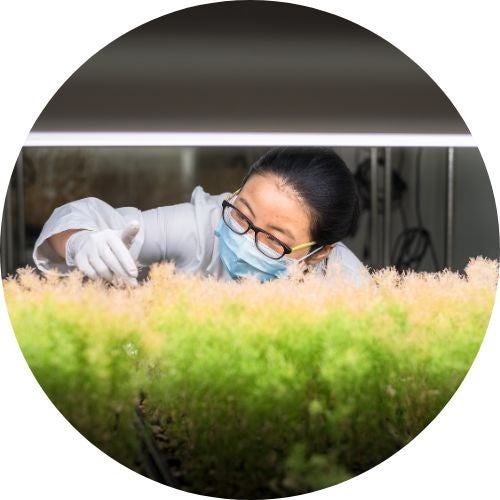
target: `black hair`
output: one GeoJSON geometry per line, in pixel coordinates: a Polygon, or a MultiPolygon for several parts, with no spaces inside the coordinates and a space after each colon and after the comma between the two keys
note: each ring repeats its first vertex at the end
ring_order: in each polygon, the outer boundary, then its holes
{"type": "Polygon", "coordinates": [[[275,175],[286,185],[293,189],[309,209],[311,218],[311,233],[313,240],[317,242],[314,247],[338,242],[356,232],[360,211],[359,200],[355,181],[352,174],[342,159],[330,148],[296,147],[279,147],[269,151],[252,164],[243,181],[243,186],[251,176],[258,174],[262,175],[271,174],[275,175]]]}

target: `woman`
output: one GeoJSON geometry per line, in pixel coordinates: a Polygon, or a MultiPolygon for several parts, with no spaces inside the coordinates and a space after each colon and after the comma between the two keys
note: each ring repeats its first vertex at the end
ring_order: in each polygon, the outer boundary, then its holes
{"type": "Polygon", "coordinates": [[[214,196],[206,193],[198,185],[192,193],[191,202],[144,211],[133,208],[113,208],[97,198],[87,198],[66,204],[55,210],[45,225],[35,245],[33,257],[38,268],[43,271],[53,267],[63,272],[75,267],[92,279],[100,277],[110,281],[137,284],[138,266],[165,260],[172,260],[181,272],[196,273],[227,280],[253,276],[262,281],[287,276],[292,265],[298,264],[304,272],[312,271],[326,275],[327,268],[335,265],[345,279],[356,282],[366,275],[366,269],[341,240],[353,232],[359,216],[359,206],[354,179],[343,161],[331,149],[297,148],[276,148],[264,155],[251,166],[238,191],[214,196]]]}

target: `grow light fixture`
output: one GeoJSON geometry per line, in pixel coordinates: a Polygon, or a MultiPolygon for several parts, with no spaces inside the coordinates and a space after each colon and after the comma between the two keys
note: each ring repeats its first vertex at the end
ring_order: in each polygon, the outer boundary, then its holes
{"type": "Polygon", "coordinates": [[[326,146],[349,147],[475,147],[476,145],[471,135],[467,134],[426,134],[394,133],[283,133],[267,132],[263,133],[245,132],[109,132],[76,132],[50,131],[46,132],[36,131],[29,134],[25,146],[30,147],[55,146],[278,146],[326,146]]]}

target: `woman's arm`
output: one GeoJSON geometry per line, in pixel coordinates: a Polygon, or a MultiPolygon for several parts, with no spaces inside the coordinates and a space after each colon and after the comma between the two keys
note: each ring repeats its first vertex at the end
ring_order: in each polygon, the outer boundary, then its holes
{"type": "Polygon", "coordinates": [[[137,260],[144,241],[144,234],[142,212],[136,208],[131,207],[119,208],[114,208],[105,202],[96,198],[84,198],[64,205],[55,209],[45,224],[35,244],[33,255],[34,262],[39,269],[44,272],[50,269],[54,269],[64,273],[69,271],[75,264],[74,260],[66,255],[67,242],[70,237],[76,238],[75,233],[86,230],[95,234],[104,231],[122,231],[134,221],[139,222],[139,230],[129,248],[132,260],[137,260]]]}
{"type": "Polygon", "coordinates": [[[71,229],[63,231],[47,238],[47,241],[55,251],[58,255],[64,259],[66,258],[66,245],[67,241],[71,235],[82,230],[81,228],[77,229],[71,229]]]}
{"type": "MultiPolygon", "coordinates": [[[[67,272],[72,268],[67,264],[66,246],[73,247],[72,240],[67,244],[69,238],[77,232],[85,230],[94,232],[104,230],[124,230],[134,221],[139,222],[139,231],[135,236],[129,250],[134,260],[143,266],[164,260],[172,260],[180,270],[192,273],[200,272],[204,273],[218,265],[218,254],[214,253],[214,229],[221,215],[221,203],[228,193],[215,196],[206,193],[198,186],[193,192],[190,202],[150,209],[143,212],[133,207],[115,208],[96,198],[87,198],[66,204],[56,209],[45,224],[35,246],[33,257],[35,263],[40,270],[56,269],[61,272],[67,272]]],[[[80,239],[78,234],[73,238],[80,239]]],[[[71,254],[69,261],[72,265],[71,254]]]]}

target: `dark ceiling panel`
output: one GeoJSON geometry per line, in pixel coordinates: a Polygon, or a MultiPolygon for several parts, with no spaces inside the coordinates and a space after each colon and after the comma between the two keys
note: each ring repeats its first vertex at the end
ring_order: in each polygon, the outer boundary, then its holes
{"type": "Polygon", "coordinates": [[[468,133],[467,127],[449,100],[424,71],[398,50],[374,34],[341,18],[311,8],[275,2],[236,2],[211,4],[183,10],[155,20],[124,35],[100,51],[77,70],[58,91],[41,114],[32,130],[39,131],[195,131],[367,132],[468,133]]]}

